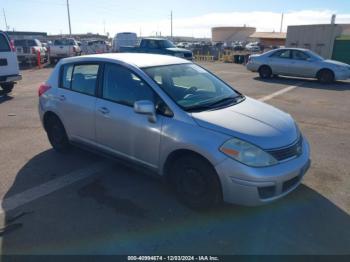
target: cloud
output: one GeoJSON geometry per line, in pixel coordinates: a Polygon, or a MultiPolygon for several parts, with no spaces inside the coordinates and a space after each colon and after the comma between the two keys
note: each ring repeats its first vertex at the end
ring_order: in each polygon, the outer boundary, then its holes
{"type": "MultiPolygon", "coordinates": [[[[194,17],[174,19],[173,24],[173,29],[174,35],[181,36],[211,37],[211,28],[217,26],[249,26],[256,27],[258,31],[280,31],[281,13],[269,12],[253,11],[251,12],[236,12],[210,13],[203,15],[194,17]]],[[[166,20],[156,20],[149,22],[115,23],[106,25],[107,31],[113,35],[118,32],[128,31],[135,32],[144,36],[155,35],[157,31],[164,35],[170,35],[170,19],[166,20]]],[[[301,11],[291,11],[284,14],[284,18],[283,31],[287,31],[287,25],[293,25],[330,23],[332,14],[337,12],[330,10],[303,10],[301,11]]],[[[350,14],[337,14],[336,23],[350,23],[350,14]]],[[[86,28],[90,31],[101,32],[101,27],[94,24],[81,24],[80,29],[86,28]]]]}

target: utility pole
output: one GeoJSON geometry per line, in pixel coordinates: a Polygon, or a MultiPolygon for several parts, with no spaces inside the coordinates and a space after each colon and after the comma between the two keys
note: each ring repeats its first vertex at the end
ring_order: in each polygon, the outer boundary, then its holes
{"type": "Polygon", "coordinates": [[[173,13],[171,9],[171,40],[173,40],[173,13]]]}
{"type": "Polygon", "coordinates": [[[71,24],[70,15],[69,4],[69,0],[67,0],[67,10],[68,16],[69,30],[69,34],[71,37],[72,32],[71,34],[71,24]]]}
{"type": "Polygon", "coordinates": [[[5,11],[4,7],[3,9],[3,13],[4,17],[5,25],[6,26],[5,31],[8,31],[9,29],[7,22],[5,11]]]}
{"type": "Polygon", "coordinates": [[[282,32],[283,26],[284,14],[283,12],[281,18],[280,32],[281,34],[282,32]]]}

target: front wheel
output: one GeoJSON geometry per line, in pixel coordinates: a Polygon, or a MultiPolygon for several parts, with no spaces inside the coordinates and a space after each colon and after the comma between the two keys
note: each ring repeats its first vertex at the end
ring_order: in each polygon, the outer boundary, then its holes
{"type": "Polygon", "coordinates": [[[216,206],[222,201],[222,197],[220,181],[214,168],[207,160],[195,155],[186,155],[176,160],[172,167],[171,180],[179,200],[191,208],[198,209],[204,209],[216,206]]]}
{"type": "Polygon", "coordinates": [[[325,69],[323,70],[322,70],[317,74],[317,78],[320,83],[325,84],[333,83],[334,81],[334,74],[331,70],[325,69]]]}
{"type": "Polygon", "coordinates": [[[6,94],[10,93],[13,89],[14,88],[14,84],[12,81],[11,83],[7,83],[1,84],[1,88],[3,89],[5,94],[6,94]]]}
{"type": "Polygon", "coordinates": [[[49,141],[54,149],[59,152],[65,152],[69,150],[70,146],[69,140],[64,127],[63,125],[57,116],[52,115],[48,117],[46,124],[46,129],[49,141]]]}

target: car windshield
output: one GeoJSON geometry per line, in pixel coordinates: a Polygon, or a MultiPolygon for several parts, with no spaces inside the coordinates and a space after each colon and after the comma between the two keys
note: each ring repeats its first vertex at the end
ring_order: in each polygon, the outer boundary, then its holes
{"type": "Polygon", "coordinates": [[[63,46],[68,45],[73,45],[75,44],[74,40],[70,39],[58,39],[54,41],[54,45],[59,45],[63,46]]]}
{"type": "Polygon", "coordinates": [[[163,42],[162,40],[162,44],[164,48],[171,48],[176,47],[172,42],[168,40],[164,40],[163,42]]]}
{"type": "Polygon", "coordinates": [[[183,109],[190,112],[209,110],[234,104],[242,100],[244,97],[222,81],[204,69],[192,63],[184,64],[170,65],[146,68],[142,69],[183,109]]]}

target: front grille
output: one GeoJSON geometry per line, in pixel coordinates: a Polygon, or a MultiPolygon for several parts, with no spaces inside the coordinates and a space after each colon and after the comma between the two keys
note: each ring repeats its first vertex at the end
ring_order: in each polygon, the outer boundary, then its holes
{"type": "Polygon", "coordinates": [[[302,146],[303,140],[301,135],[298,140],[293,144],[289,146],[283,148],[267,150],[267,152],[271,154],[276,160],[281,161],[297,156],[299,156],[302,152],[302,146]]]}
{"type": "Polygon", "coordinates": [[[283,184],[282,191],[285,192],[287,191],[296,185],[300,180],[300,176],[297,176],[293,178],[284,182],[283,184]]]}

